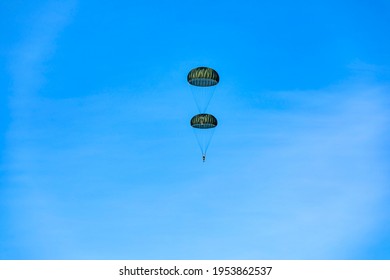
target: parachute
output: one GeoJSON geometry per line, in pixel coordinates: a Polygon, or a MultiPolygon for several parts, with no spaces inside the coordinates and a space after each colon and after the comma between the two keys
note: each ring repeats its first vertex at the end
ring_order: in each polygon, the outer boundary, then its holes
{"type": "Polygon", "coordinates": [[[219,76],[217,72],[214,69],[206,67],[199,67],[192,69],[189,73],[187,77],[187,81],[192,85],[200,87],[205,87],[214,86],[219,83],[219,76]]]}
{"type": "Polygon", "coordinates": [[[198,114],[191,118],[190,125],[194,128],[194,132],[198,143],[202,153],[203,159],[203,161],[205,161],[206,155],[207,150],[213,135],[215,129],[218,124],[217,120],[213,115],[209,114],[198,114]]]}
{"type": "Polygon", "coordinates": [[[196,104],[200,113],[205,113],[206,110],[213,96],[215,90],[214,86],[219,83],[219,75],[214,69],[207,67],[198,67],[193,69],[188,73],[187,78],[188,83],[191,85],[191,90],[193,94],[196,104]]]}

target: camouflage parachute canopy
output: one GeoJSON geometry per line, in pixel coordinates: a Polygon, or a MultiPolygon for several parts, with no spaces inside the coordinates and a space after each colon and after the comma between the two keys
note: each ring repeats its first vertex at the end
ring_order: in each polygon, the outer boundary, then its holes
{"type": "Polygon", "coordinates": [[[199,115],[195,115],[191,120],[190,123],[193,128],[204,129],[215,128],[217,125],[217,120],[213,115],[209,114],[197,114],[199,115]]]}
{"type": "Polygon", "coordinates": [[[188,74],[187,79],[188,83],[195,86],[204,87],[214,86],[218,84],[219,80],[219,76],[217,72],[214,69],[206,67],[199,67],[192,69],[188,74]]]}

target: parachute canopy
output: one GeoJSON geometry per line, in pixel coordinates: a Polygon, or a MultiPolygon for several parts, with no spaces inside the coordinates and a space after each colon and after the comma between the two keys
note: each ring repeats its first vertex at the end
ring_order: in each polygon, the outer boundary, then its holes
{"type": "Polygon", "coordinates": [[[213,115],[209,114],[197,114],[199,115],[195,115],[191,120],[190,123],[193,128],[202,129],[207,129],[214,128],[216,127],[218,123],[217,120],[213,115]]]}
{"type": "Polygon", "coordinates": [[[217,125],[217,120],[213,115],[209,114],[199,114],[192,117],[192,118],[190,122],[191,126],[192,126],[198,143],[202,153],[203,159],[204,162],[205,160],[206,154],[208,147],[210,143],[215,130],[215,128],[217,125]]]}
{"type": "Polygon", "coordinates": [[[188,83],[194,86],[203,87],[208,87],[217,85],[219,81],[219,76],[217,72],[213,69],[208,67],[199,67],[192,69],[188,74],[187,79],[188,83]]]}

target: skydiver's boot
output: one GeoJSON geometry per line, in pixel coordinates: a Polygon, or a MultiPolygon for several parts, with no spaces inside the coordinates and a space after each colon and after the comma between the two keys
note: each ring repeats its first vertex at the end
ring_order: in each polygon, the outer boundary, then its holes
{"type": "Polygon", "coordinates": [[[202,156],[203,162],[205,162],[206,156],[204,155],[202,156]]]}

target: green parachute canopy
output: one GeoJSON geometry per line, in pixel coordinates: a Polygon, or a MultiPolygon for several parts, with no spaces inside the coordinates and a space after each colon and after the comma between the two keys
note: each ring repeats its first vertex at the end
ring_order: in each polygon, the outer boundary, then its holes
{"type": "Polygon", "coordinates": [[[192,118],[190,122],[191,126],[192,126],[198,143],[202,153],[203,161],[205,161],[206,155],[207,150],[210,143],[216,127],[218,123],[216,118],[213,115],[209,114],[199,114],[192,117],[192,118]]]}
{"type": "Polygon", "coordinates": [[[214,128],[216,127],[218,123],[217,120],[213,115],[209,114],[197,114],[199,115],[195,115],[191,120],[190,123],[193,128],[202,129],[207,129],[214,128]]]}
{"type": "Polygon", "coordinates": [[[219,81],[219,76],[217,72],[213,69],[208,67],[199,67],[192,69],[188,74],[187,79],[188,83],[194,86],[203,87],[208,87],[217,85],[219,81]]]}

